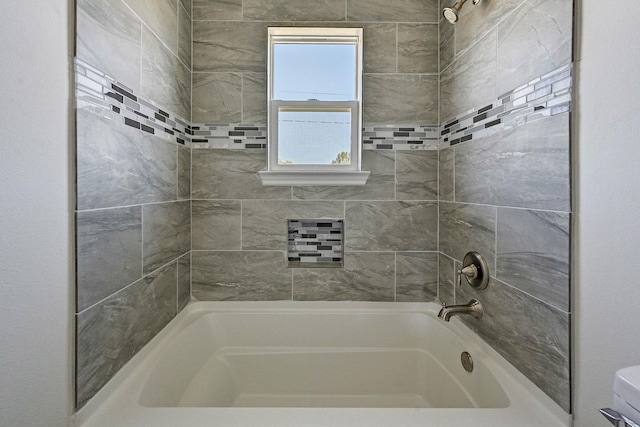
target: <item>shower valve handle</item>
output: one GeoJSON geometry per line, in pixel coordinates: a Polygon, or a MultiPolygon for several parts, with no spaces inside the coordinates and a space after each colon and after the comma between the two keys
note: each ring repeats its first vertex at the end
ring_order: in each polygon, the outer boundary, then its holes
{"type": "Polygon", "coordinates": [[[456,285],[459,289],[460,288],[462,284],[462,279],[461,279],[463,275],[468,279],[476,279],[478,276],[478,270],[476,266],[472,264],[461,269],[457,270],[457,276],[456,285]]]}
{"type": "Polygon", "coordinates": [[[488,265],[485,259],[478,252],[470,251],[465,256],[463,260],[463,265],[461,269],[457,270],[456,279],[456,286],[459,288],[462,284],[462,276],[464,276],[469,285],[479,290],[483,290],[486,289],[489,283],[489,279],[490,275],[488,265]]]}

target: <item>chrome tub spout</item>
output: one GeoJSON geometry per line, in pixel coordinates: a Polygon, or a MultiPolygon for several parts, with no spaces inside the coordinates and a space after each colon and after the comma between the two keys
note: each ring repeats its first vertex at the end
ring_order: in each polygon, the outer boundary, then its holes
{"type": "Polygon", "coordinates": [[[481,303],[477,299],[473,299],[467,304],[463,305],[443,306],[438,314],[438,318],[448,322],[451,317],[459,315],[470,315],[478,319],[481,319],[483,315],[483,309],[481,303]]]}

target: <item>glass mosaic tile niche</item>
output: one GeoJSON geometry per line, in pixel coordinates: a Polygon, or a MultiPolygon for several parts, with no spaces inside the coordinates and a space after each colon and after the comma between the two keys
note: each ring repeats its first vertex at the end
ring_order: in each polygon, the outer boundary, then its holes
{"type": "Polygon", "coordinates": [[[344,266],[343,233],[344,220],[340,219],[287,219],[288,234],[287,267],[292,268],[340,268],[344,266]]]}

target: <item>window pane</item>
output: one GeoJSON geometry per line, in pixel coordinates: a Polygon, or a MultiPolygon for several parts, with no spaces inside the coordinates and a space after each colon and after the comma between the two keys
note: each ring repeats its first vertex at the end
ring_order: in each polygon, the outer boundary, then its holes
{"type": "Polygon", "coordinates": [[[350,160],[351,142],[351,111],[285,111],[281,109],[278,115],[278,164],[282,165],[291,164],[311,164],[320,165],[343,164],[347,165],[351,164],[350,160]]]}
{"type": "Polygon", "coordinates": [[[311,99],[326,100],[356,100],[356,46],[352,44],[311,44],[305,43],[299,44],[277,43],[274,47],[274,99],[285,100],[307,100],[311,99]]]}

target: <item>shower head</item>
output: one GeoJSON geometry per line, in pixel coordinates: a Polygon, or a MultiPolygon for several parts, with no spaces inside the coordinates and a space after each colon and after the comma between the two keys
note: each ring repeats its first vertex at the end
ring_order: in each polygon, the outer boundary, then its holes
{"type": "MultiPolygon", "coordinates": [[[[445,19],[452,24],[455,24],[458,20],[458,13],[459,11],[467,0],[459,0],[451,7],[445,7],[442,13],[445,19]]],[[[482,0],[473,0],[473,4],[476,5],[482,0]]]]}
{"type": "Polygon", "coordinates": [[[445,19],[451,23],[454,24],[457,22],[458,18],[458,13],[461,8],[463,5],[467,0],[459,0],[451,7],[445,7],[442,12],[445,19]]]}

